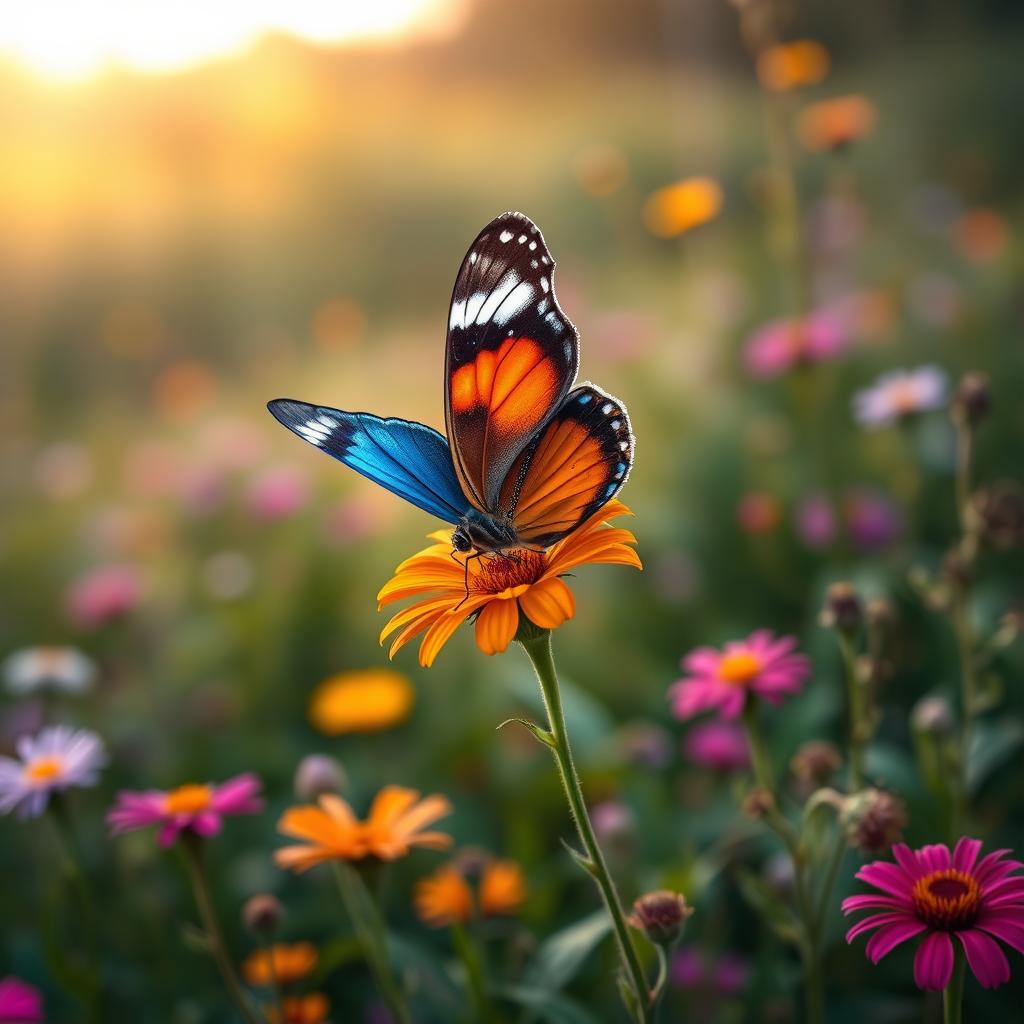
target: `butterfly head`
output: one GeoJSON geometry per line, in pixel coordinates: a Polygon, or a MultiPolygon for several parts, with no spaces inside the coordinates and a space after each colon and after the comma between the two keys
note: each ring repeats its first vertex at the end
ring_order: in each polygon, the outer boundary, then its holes
{"type": "Polygon", "coordinates": [[[468,553],[474,546],[467,527],[463,524],[459,524],[453,532],[452,537],[452,541],[453,551],[459,553],[468,553]]]}

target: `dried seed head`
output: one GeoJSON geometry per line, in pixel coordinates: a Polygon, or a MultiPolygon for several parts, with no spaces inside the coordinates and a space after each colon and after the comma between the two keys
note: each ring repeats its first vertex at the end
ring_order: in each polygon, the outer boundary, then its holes
{"type": "Polygon", "coordinates": [[[863,619],[863,608],[859,597],[853,585],[847,582],[840,582],[831,585],[826,592],[825,601],[819,619],[822,625],[847,635],[853,635],[859,628],[863,619]]]}
{"type": "Polygon", "coordinates": [[[638,897],[633,903],[633,911],[628,918],[628,923],[634,928],[644,933],[651,942],[660,946],[673,946],[682,935],[686,920],[693,912],[682,894],[666,890],[657,890],[638,897]]]}
{"type": "Polygon", "coordinates": [[[274,932],[284,915],[284,908],[276,897],[268,893],[259,893],[247,900],[242,909],[242,919],[245,926],[250,932],[259,935],[269,935],[274,932]]]}
{"type": "Polygon", "coordinates": [[[321,795],[327,793],[339,793],[345,788],[346,778],[344,770],[339,762],[330,756],[319,754],[311,754],[303,758],[297,766],[293,782],[295,794],[299,800],[314,801],[321,795]]]}
{"type": "Polygon", "coordinates": [[[954,393],[950,407],[951,415],[955,423],[974,427],[987,418],[991,411],[992,405],[991,388],[987,374],[976,372],[968,372],[960,381],[954,393]]]}
{"type": "Polygon", "coordinates": [[[866,789],[850,796],[845,802],[840,819],[847,833],[850,845],[865,853],[874,853],[887,849],[900,839],[907,820],[905,804],[902,800],[887,792],[876,789],[866,789]]]}
{"type": "Polygon", "coordinates": [[[790,762],[790,768],[793,775],[799,782],[817,787],[826,784],[838,770],[841,764],[841,756],[836,746],[830,742],[814,740],[804,743],[793,756],[790,762]]]}

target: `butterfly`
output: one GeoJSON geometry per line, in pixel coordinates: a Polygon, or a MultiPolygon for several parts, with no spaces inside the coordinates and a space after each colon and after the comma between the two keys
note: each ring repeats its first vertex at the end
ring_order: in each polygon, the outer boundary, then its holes
{"type": "Polygon", "coordinates": [[[524,214],[510,211],[492,220],[476,237],[460,265],[450,304],[444,364],[445,435],[421,423],[278,398],[268,404],[269,411],[292,432],[419,508],[452,525],[453,555],[464,552],[469,558],[496,555],[514,558],[515,549],[543,550],[574,531],[617,493],[629,475],[634,456],[634,440],[626,409],[620,401],[588,382],[573,388],[579,361],[579,333],[557,303],[553,283],[554,263],[539,228],[524,214]]]}

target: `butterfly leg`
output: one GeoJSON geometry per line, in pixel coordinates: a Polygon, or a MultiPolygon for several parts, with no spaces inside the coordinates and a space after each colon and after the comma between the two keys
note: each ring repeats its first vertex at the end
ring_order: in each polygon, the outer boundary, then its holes
{"type": "MultiPolygon", "coordinates": [[[[475,559],[479,560],[483,558],[483,552],[475,552],[474,554],[467,556],[464,562],[464,583],[465,593],[463,598],[453,610],[456,610],[462,606],[470,595],[468,579],[469,573],[469,564],[471,560],[475,559]]],[[[451,556],[455,558],[454,551],[451,556]]]]}

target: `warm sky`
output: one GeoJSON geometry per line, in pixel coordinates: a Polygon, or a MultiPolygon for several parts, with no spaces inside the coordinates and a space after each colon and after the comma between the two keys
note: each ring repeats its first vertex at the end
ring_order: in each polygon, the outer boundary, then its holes
{"type": "Polygon", "coordinates": [[[453,26],[464,4],[461,0],[177,0],[34,0],[9,6],[0,29],[0,53],[44,76],[60,79],[86,78],[111,63],[154,72],[183,68],[240,50],[267,32],[282,31],[316,42],[329,43],[362,40],[392,40],[416,34],[446,31],[453,26]]]}

